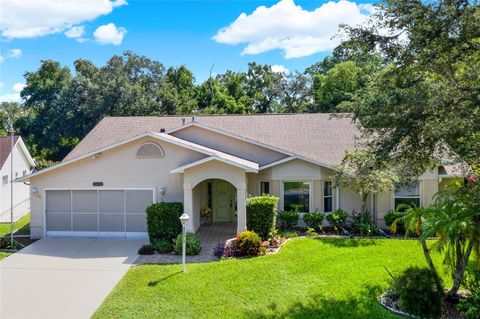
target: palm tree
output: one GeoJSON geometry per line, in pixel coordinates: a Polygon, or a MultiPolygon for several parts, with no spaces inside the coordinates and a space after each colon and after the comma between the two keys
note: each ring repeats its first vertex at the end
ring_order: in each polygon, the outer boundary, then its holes
{"type": "Polygon", "coordinates": [[[419,241],[422,247],[423,252],[428,265],[431,271],[436,274],[435,279],[436,286],[439,291],[443,291],[443,287],[430,254],[430,249],[428,248],[426,240],[432,236],[422,236],[422,227],[426,220],[437,213],[437,209],[433,207],[419,207],[415,205],[411,206],[405,205],[399,205],[396,210],[405,212],[403,216],[396,219],[391,226],[391,230],[394,234],[397,230],[399,223],[403,223],[405,230],[405,237],[413,236],[419,237],[419,241]]]}

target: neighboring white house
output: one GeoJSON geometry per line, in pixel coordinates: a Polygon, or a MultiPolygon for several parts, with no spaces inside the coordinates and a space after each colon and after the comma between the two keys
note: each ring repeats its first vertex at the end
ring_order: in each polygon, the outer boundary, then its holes
{"type": "MultiPolygon", "coordinates": [[[[0,222],[10,222],[11,196],[11,181],[21,177],[30,174],[35,165],[35,163],[21,137],[17,136],[12,137],[9,136],[0,138],[0,222]],[[13,177],[11,171],[12,158],[13,160],[13,177]],[[12,142],[13,144],[13,152],[12,149],[12,142]]],[[[28,212],[30,205],[30,186],[24,183],[13,183],[13,193],[14,221],[28,212]]]]}

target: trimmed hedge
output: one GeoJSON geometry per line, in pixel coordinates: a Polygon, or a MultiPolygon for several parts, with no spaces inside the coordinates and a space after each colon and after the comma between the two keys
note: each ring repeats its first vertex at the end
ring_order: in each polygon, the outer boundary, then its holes
{"type": "Polygon", "coordinates": [[[283,230],[288,229],[290,229],[298,225],[299,217],[299,213],[296,211],[281,211],[278,215],[279,223],[283,230]]]}
{"type": "Polygon", "coordinates": [[[306,226],[315,230],[322,230],[322,224],[325,218],[325,215],[320,213],[305,213],[303,217],[306,226]]]}
{"type": "Polygon", "coordinates": [[[147,217],[147,226],[150,242],[152,243],[156,240],[161,239],[171,241],[181,232],[182,227],[179,219],[183,212],[183,204],[179,202],[163,202],[161,203],[155,203],[151,205],[146,209],[147,217]]]}
{"type": "Polygon", "coordinates": [[[252,197],[247,200],[247,204],[246,208],[247,214],[247,229],[253,231],[259,235],[263,240],[267,240],[273,230],[275,226],[275,221],[276,209],[279,198],[271,196],[258,196],[256,197],[252,197]]]}

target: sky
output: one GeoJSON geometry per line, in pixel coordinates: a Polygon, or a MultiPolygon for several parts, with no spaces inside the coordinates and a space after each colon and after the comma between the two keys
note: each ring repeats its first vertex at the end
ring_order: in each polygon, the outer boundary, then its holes
{"type": "Polygon", "coordinates": [[[213,74],[223,73],[227,70],[246,71],[249,62],[273,65],[272,70],[279,72],[289,72],[300,70],[321,60],[339,43],[339,37],[332,37],[337,33],[339,24],[344,23],[354,25],[364,23],[373,11],[372,1],[276,0],[272,1],[250,0],[169,0],[0,0],[0,101],[19,101],[19,94],[25,83],[24,74],[38,69],[42,60],[53,59],[73,69],[73,62],[78,59],[87,59],[102,67],[111,56],[129,50],[162,62],[166,67],[185,65],[192,71],[198,84],[208,78],[211,69],[213,74]]]}

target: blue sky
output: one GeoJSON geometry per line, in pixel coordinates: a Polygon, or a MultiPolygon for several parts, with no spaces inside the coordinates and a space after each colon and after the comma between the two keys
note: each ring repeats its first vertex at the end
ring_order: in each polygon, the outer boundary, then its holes
{"type": "Polygon", "coordinates": [[[38,69],[41,60],[52,59],[70,67],[77,58],[88,59],[101,66],[114,54],[120,54],[127,49],[160,61],[166,66],[186,65],[194,74],[198,83],[206,79],[212,66],[214,73],[221,73],[229,69],[237,71],[245,70],[249,61],[274,65],[278,69],[301,70],[328,55],[339,40],[330,40],[339,23],[361,24],[371,12],[370,1],[342,1],[338,2],[287,0],[266,1],[246,0],[175,1],[133,0],[32,0],[26,1],[2,0],[0,11],[0,101],[18,99],[18,93],[24,82],[23,73],[38,69]]]}

